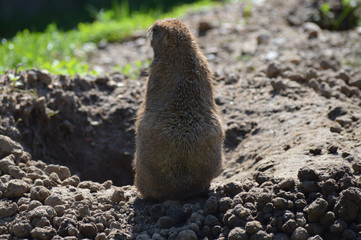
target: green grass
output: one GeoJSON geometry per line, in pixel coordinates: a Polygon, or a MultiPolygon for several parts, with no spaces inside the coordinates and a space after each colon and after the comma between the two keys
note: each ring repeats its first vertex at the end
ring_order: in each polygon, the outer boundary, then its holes
{"type": "Polygon", "coordinates": [[[120,66],[118,65],[113,68],[113,71],[117,71],[121,72],[126,75],[130,76],[131,79],[137,79],[142,70],[142,69],[146,68],[150,66],[151,62],[150,60],[146,60],[145,62],[139,61],[137,61],[132,64],[128,63],[124,66],[120,66]]]}
{"type": "Polygon", "coordinates": [[[20,62],[22,65],[21,70],[32,68],[45,69],[56,74],[70,74],[70,75],[91,73],[96,74],[94,71],[90,71],[90,67],[86,62],[88,54],[95,49],[95,44],[101,41],[106,41],[110,42],[121,41],[136,31],[147,29],[156,19],[168,17],[180,17],[190,10],[199,10],[206,7],[214,6],[216,3],[209,0],[203,0],[195,3],[174,8],[171,12],[165,13],[160,13],[155,10],[147,13],[132,13],[130,16],[128,6],[114,6],[112,10],[98,13],[97,18],[93,23],[79,23],[77,29],[65,32],[60,30],[53,24],[49,25],[47,29],[41,33],[32,33],[27,30],[17,33],[15,37],[10,40],[2,39],[0,45],[0,74],[4,74],[7,70],[14,69],[20,62]]]}
{"type": "Polygon", "coordinates": [[[328,2],[323,3],[320,7],[318,16],[316,20],[321,27],[328,29],[337,31],[342,30],[346,30],[361,25],[361,0],[341,0],[341,12],[337,13],[332,9],[330,3],[328,2]]]}

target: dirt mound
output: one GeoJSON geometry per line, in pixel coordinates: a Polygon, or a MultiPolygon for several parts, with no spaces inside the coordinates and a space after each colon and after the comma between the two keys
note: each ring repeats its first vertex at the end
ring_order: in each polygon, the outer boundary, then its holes
{"type": "MultiPolygon", "coordinates": [[[[140,101],[140,90],[135,81],[125,81],[126,77],[119,74],[111,76],[88,77],[71,79],[65,76],[57,76],[53,78],[47,73],[31,70],[21,75],[23,88],[19,91],[13,91],[9,88],[4,90],[6,94],[2,95],[2,113],[7,117],[3,119],[11,125],[4,124],[0,134],[11,136],[22,143],[26,150],[30,152],[35,159],[45,159],[49,163],[55,163],[68,166],[82,178],[102,182],[110,179],[119,185],[132,184],[133,175],[131,165],[134,149],[134,119],[137,107],[140,101]],[[36,94],[32,94],[27,89],[35,90],[36,94]],[[10,127],[16,123],[16,128],[10,127]]],[[[7,78],[3,77],[6,83],[7,78]]]]}
{"type": "MultiPolygon", "coordinates": [[[[134,150],[134,117],[144,94],[145,70],[136,78],[119,73],[80,77],[56,76],[43,71],[29,70],[18,74],[20,78],[14,83],[10,74],[0,76],[0,211],[0,233],[3,238],[75,239],[79,238],[116,239],[216,239],[355,239],[361,236],[360,192],[361,132],[361,41],[361,32],[357,29],[340,33],[323,30],[313,23],[307,22],[297,26],[290,26],[286,21],[293,7],[300,2],[271,0],[259,5],[253,4],[250,17],[244,18],[245,5],[241,3],[228,4],[211,10],[189,14],[183,19],[198,37],[198,42],[215,72],[216,98],[226,130],[224,171],[214,182],[208,195],[186,201],[148,202],[139,198],[133,186],[120,186],[132,183],[131,161],[134,150]]],[[[97,51],[90,61],[96,69],[110,72],[119,64],[150,60],[151,50],[144,35],[136,40],[118,44],[110,44],[97,51]]]]}

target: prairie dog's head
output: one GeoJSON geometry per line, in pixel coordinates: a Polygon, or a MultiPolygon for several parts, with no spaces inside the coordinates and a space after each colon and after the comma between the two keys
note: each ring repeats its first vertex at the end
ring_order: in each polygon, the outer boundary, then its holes
{"type": "Polygon", "coordinates": [[[194,41],[191,33],[188,27],[178,19],[174,18],[168,18],[164,19],[158,20],[148,29],[148,35],[150,39],[151,45],[154,51],[155,55],[160,55],[166,48],[169,51],[177,47],[190,47],[194,41]]]}

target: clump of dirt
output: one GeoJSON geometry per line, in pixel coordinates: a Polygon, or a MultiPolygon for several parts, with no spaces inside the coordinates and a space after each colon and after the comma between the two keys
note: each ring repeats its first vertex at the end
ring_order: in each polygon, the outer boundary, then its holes
{"type": "Polygon", "coordinates": [[[152,52],[144,34],[131,41],[103,46],[89,61],[96,69],[104,71],[104,75],[79,77],[55,76],[44,71],[30,70],[19,73],[20,79],[14,85],[8,74],[0,77],[0,237],[5,238],[76,239],[80,238],[109,239],[253,239],[356,239],[361,237],[360,181],[361,165],[361,52],[361,30],[355,29],[341,33],[323,30],[312,22],[303,22],[298,26],[290,26],[285,22],[292,8],[301,1],[268,0],[260,5],[254,3],[247,18],[243,18],[245,3],[232,3],[205,11],[190,13],[182,19],[193,31],[214,72],[216,97],[226,131],[224,168],[222,174],[215,179],[207,195],[185,201],[170,200],[158,203],[140,199],[135,188],[126,184],[132,184],[131,160],[134,149],[134,117],[144,94],[146,69],[141,69],[141,75],[136,79],[117,72],[109,74],[117,65],[150,60],[152,52]]]}

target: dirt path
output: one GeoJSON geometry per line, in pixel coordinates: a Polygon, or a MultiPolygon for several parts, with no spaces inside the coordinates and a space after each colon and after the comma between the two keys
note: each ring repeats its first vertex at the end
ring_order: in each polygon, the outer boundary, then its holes
{"type": "MultiPolygon", "coordinates": [[[[300,166],[309,165],[324,169],[334,165],[350,165],[352,159],[360,161],[361,155],[360,109],[361,51],[360,34],[357,30],[339,33],[321,30],[318,26],[312,23],[306,23],[298,27],[292,27],[288,25],[289,12],[296,6],[297,1],[274,1],[267,3],[254,4],[250,19],[243,19],[244,4],[228,5],[209,12],[190,14],[183,19],[198,37],[199,43],[207,56],[216,74],[217,90],[217,101],[223,113],[224,123],[227,128],[226,153],[226,165],[223,177],[235,179],[251,174],[257,169],[268,172],[280,177],[295,176],[300,166]],[[337,107],[341,107],[346,114],[330,118],[327,114],[337,107]],[[201,23],[211,29],[202,33],[199,31],[201,23]]],[[[93,56],[92,61],[96,67],[110,70],[115,67],[138,61],[145,61],[151,58],[152,52],[144,37],[135,41],[110,45],[93,56]]]]}

